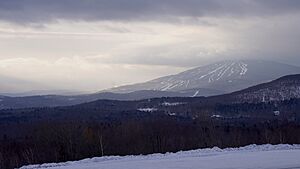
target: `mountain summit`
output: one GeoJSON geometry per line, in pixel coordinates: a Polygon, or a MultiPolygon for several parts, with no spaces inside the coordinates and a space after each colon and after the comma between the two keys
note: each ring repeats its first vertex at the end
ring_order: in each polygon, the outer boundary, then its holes
{"type": "Polygon", "coordinates": [[[199,67],[185,71],[175,75],[166,76],[143,83],[136,84],[123,86],[114,88],[106,90],[110,92],[121,93],[126,93],[141,90],[154,90],[163,91],[182,92],[190,90],[194,90],[194,95],[197,96],[221,94],[235,91],[243,89],[251,86],[270,81],[285,75],[300,73],[300,67],[274,62],[269,61],[249,60],[239,61],[223,61],[199,67]],[[207,93],[207,91],[211,91],[211,93],[207,93]]]}

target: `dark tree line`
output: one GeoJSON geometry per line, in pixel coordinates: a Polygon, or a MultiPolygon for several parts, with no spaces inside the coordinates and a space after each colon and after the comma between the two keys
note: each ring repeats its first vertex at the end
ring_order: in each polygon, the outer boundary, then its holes
{"type": "Polygon", "coordinates": [[[269,143],[273,144],[284,143],[296,144],[300,142],[300,99],[293,99],[285,101],[262,103],[216,103],[209,100],[186,98],[158,98],[150,100],[126,102],[103,100],[85,104],[67,107],[47,108],[9,109],[0,111],[0,169],[9,169],[29,164],[69,161],[98,156],[147,154],[154,153],[172,152],[217,146],[222,148],[242,146],[250,144],[262,144],[269,143]],[[151,112],[141,112],[136,109],[140,107],[156,107],[159,111],[151,112]],[[176,106],[164,106],[160,104],[166,101],[186,103],[176,106]],[[280,111],[280,116],[275,116],[274,111],[280,111]],[[217,118],[213,118],[213,115],[221,115],[217,118]]]}
{"type": "Polygon", "coordinates": [[[115,122],[84,122],[80,121],[58,122],[52,121],[35,123],[30,125],[27,124],[21,127],[27,131],[22,137],[11,137],[3,134],[0,143],[0,169],[9,169],[28,164],[69,161],[98,156],[119,155],[129,155],[157,153],[171,152],[217,146],[222,148],[242,146],[250,144],[262,144],[269,143],[273,144],[286,143],[300,143],[300,127],[298,124],[284,121],[272,121],[261,123],[233,122],[227,122],[220,120],[205,120],[163,117],[160,118],[134,119],[115,122]]]}

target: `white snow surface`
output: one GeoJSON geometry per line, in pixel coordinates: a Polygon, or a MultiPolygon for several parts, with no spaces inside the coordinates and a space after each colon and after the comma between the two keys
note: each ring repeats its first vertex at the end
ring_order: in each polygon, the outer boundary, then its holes
{"type": "Polygon", "coordinates": [[[139,108],[138,111],[145,112],[152,112],[157,111],[157,108],[139,108]]]}
{"type": "Polygon", "coordinates": [[[213,115],[210,117],[215,118],[221,118],[223,116],[219,115],[213,115]]]}
{"type": "Polygon", "coordinates": [[[172,102],[174,103],[168,102],[163,102],[162,105],[165,106],[175,106],[185,104],[187,103],[179,102],[172,102]]]}
{"type": "Polygon", "coordinates": [[[221,149],[216,147],[212,148],[202,149],[187,151],[183,151],[175,153],[145,155],[133,156],[113,156],[99,157],[72,162],[43,164],[39,165],[33,165],[21,167],[21,169],[96,169],[300,169],[300,145],[288,145],[284,144],[276,145],[251,145],[239,148],[231,148],[221,149]]]}

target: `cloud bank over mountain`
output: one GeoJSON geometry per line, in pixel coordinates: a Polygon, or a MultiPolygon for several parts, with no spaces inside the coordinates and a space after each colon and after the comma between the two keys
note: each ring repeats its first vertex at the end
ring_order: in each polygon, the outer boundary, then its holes
{"type": "Polygon", "coordinates": [[[67,89],[95,91],[116,86],[149,80],[157,77],[176,73],[189,68],[199,66],[221,60],[240,59],[253,59],[272,60],[295,65],[300,65],[299,46],[300,40],[300,5],[299,0],[226,0],[104,0],[5,0],[0,2],[0,74],[6,76],[40,84],[40,89],[67,89]]]}

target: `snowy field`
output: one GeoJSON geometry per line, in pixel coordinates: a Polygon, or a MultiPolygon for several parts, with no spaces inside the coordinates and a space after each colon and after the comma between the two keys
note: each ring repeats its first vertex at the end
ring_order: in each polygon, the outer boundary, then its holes
{"type": "Polygon", "coordinates": [[[217,148],[207,149],[203,149],[173,153],[134,156],[124,156],[126,157],[115,156],[94,158],[71,162],[25,166],[21,169],[300,169],[300,145],[249,145],[249,146],[238,148],[233,148],[221,149],[217,148]]]}

